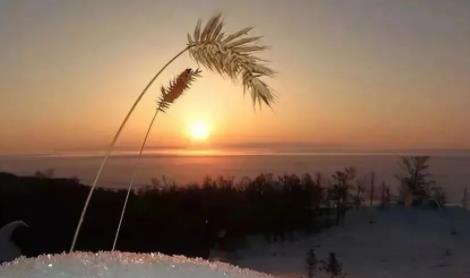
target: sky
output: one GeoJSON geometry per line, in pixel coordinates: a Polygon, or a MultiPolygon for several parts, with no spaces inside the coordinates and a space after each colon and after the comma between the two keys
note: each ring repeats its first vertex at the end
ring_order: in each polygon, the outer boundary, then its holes
{"type": "MultiPolygon", "coordinates": [[[[262,0],[217,1],[213,0],[169,1],[144,0],[128,1],[0,0],[0,154],[21,154],[100,150],[107,145],[134,99],[157,70],[186,45],[186,33],[192,32],[198,18],[206,19],[219,12],[223,14],[227,31],[234,31],[249,26],[255,26],[253,34],[263,36],[262,42],[271,47],[262,56],[270,61],[277,74],[267,81],[278,97],[272,108],[254,109],[249,96],[244,96],[241,84],[223,78],[203,68],[203,77],[163,115],[159,115],[148,144],[153,147],[174,146],[261,146],[291,148],[301,147],[316,150],[470,149],[470,46],[470,0],[404,0],[300,1],[262,0]],[[196,122],[206,124],[211,132],[206,141],[195,143],[186,132],[196,122]]],[[[156,82],[137,109],[119,141],[119,147],[132,149],[139,145],[154,111],[160,86],[186,68],[198,66],[185,54],[169,67],[156,82]]]]}

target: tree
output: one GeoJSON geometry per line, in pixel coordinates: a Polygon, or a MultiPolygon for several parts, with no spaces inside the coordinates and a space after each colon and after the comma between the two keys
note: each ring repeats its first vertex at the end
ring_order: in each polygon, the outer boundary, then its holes
{"type": "Polygon", "coordinates": [[[316,276],[315,275],[318,265],[319,261],[317,258],[313,248],[311,248],[307,253],[306,263],[307,273],[308,278],[312,278],[316,276]]]}
{"type": "Polygon", "coordinates": [[[432,198],[434,205],[435,205],[439,208],[444,206],[446,203],[446,195],[442,187],[438,186],[435,186],[431,188],[431,195],[430,197],[432,198]]]}
{"type": "Polygon", "coordinates": [[[376,177],[375,172],[372,172],[370,178],[370,192],[369,197],[370,195],[369,202],[369,207],[371,208],[373,205],[375,190],[375,181],[376,177]]]}
{"type": "Polygon", "coordinates": [[[324,263],[323,270],[328,273],[331,278],[342,277],[346,277],[346,275],[343,271],[342,266],[342,264],[338,261],[334,252],[331,252],[328,259],[328,262],[324,263]]]}
{"type": "Polygon", "coordinates": [[[468,187],[465,187],[462,200],[462,206],[464,209],[468,209],[468,187]]]}
{"type": "Polygon", "coordinates": [[[54,173],[55,173],[54,169],[47,169],[44,171],[36,171],[34,175],[35,177],[39,178],[48,179],[52,179],[54,177],[54,173]]]}
{"type": "Polygon", "coordinates": [[[357,181],[356,183],[354,201],[354,205],[356,208],[357,209],[361,207],[364,200],[364,199],[362,196],[362,195],[365,191],[365,187],[364,186],[363,181],[357,181]]]}
{"type": "Polygon", "coordinates": [[[342,171],[336,171],[336,173],[332,175],[333,182],[331,187],[329,191],[330,199],[334,201],[336,206],[336,215],[337,213],[336,224],[338,225],[341,219],[345,217],[347,206],[349,199],[349,191],[352,186],[351,182],[355,179],[356,173],[355,169],[351,167],[347,167],[342,171]]]}
{"type": "Polygon", "coordinates": [[[373,224],[375,223],[373,209],[374,200],[375,192],[375,184],[376,176],[375,172],[371,172],[370,175],[370,181],[369,200],[369,224],[373,224]]]}
{"type": "Polygon", "coordinates": [[[382,182],[382,188],[381,199],[380,208],[383,209],[384,209],[390,204],[391,200],[391,196],[390,189],[386,184],[385,182],[382,182]]]}
{"type": "Polygon", "coordinates": [[[410,157],[402,157],[399,164],[403,174],[395,176],[401,182],[402,188],[402,198],[405,203],[409,202],[413,205],[421,205],[424,201],[430,197],[430,189],[431,185],[435,184],[435,181],[430,178],[431,175],[428,173],[430,156],[412,156],[410,157]]]}

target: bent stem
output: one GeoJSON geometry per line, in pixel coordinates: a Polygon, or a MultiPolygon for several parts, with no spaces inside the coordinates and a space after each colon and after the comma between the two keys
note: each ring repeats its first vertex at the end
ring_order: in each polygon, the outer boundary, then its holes
{"type": "Polygon", "coordinates": [[[175,60],[190,48],[187,46],[164,65],[154,76],[148,83],[137,98],[131,107],[113,138],[106,152],[98,170],[96,176],[90,189],[86,200],[79,219],[74,235],[73,240],[69,252],[73,252],[74,251],[77,239],[90,201],[97,184],[101,176],[102,172],[111,153],[122,131],[130,116],[133,112],[140,101],[150,87],[159,75],[175,60]]]}
{"type": "Polygon", "coordinates": [[[132,187],[134,183],[135,177],[140,164],[140,163],[146,143],[152,128],[159,110],[157,109],[155,112],[153,117],[150,123],[143,141],[142,145],[141,145],[137,159],[135,162],[132,172],[132,174],[127,191],[126,197],[123,205],[119,222],[115,235],[112,248],[112,251],[114,251],[116,246],[125,213],[128,201],[132,187]]]}

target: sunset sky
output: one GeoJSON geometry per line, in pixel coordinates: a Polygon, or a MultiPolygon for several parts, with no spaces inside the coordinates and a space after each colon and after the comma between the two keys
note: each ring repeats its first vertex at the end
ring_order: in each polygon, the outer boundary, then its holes
{"type": "MultiPolygon", "coordinates": [[[[186,46],[186,32],[192,32],[198,18],[206,19],[219,12],[223,13],[227,30],[232,31],[254,25],[253,35],[263,35],[262,42],[271,46],[264,57],[271,61],[277,75],[268,82],[278,97],[272,109],[255,110],[248,95],[244,97],[242,87],[203,68],[203,77],[163,115],[159,115],[149,146],[191,146],[195,144],[188,134],[196,122],[206,124],[210,134],[197,146],[278,146],[289,147],[303,146],[311,150],[470,149],[470,1],[410,0],[249,1],[218,1],[212,0],[162,1],[150,0],[126,1],[0,0],[0,154],[21,153],[51,153],[73,151],[100,150],[107,144],[135,98],[155,72],[170,58],[186,46]]],[[[156,82],[136,111],[119,142],[121,149],[137,146],[141,141],[154,110],[160,86],[189,66],[197,66],[186,54],[170,67],[156,82]]]]}

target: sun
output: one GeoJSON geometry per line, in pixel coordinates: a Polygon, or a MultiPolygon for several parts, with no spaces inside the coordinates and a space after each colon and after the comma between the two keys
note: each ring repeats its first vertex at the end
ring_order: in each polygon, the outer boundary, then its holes
{"type": "Polygon", "coordinates": [[[191,124],[189,128],[189,135],[191,139],[198,141],[206,141],[210,134],[210,130],[208,125],[204,122],[199,121],[191,124]]]}

